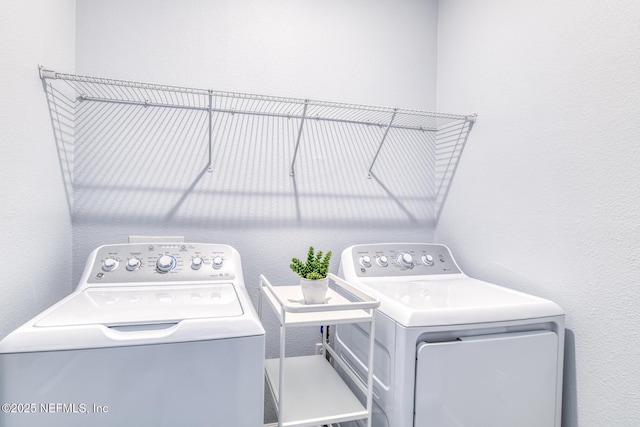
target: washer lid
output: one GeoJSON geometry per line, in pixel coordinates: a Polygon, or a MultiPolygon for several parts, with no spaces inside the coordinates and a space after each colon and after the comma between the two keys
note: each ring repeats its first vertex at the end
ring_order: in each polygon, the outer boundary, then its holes
{"type": "Polygon", "coordinates": [[[244,314],[233,284],[207,284],[203,285],[145,286],[101,287],[90,288],[73,294],[57,307],[36,321],[34,327],[50,327],[88,325],[121,326],[178,322],[187,319],[204,319],[234,317],[244,314]]]}
{"type": "Polygon", "coordinates": [[[372,290],[381,301],[379,310],[404,326],[436,326],[481,323],[501,321],[520,320],[563,315],[563,310],[556,304],[548,300],[465,276],[450,279],[444,278],[394,282],[384,281],[363,282],[365,290],[372,290]]]}

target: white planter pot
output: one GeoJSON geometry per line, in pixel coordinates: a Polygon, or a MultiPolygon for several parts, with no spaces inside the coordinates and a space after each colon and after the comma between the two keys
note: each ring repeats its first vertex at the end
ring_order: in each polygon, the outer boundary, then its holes
{"type": "Polygon", "coordinates": [[[313,280],[302,278],[300,278],[300,284],[305,304],[321,304],[325,302],[327,292],[329,283],[329,279],[327,278],[317,280],[313,280]]]}

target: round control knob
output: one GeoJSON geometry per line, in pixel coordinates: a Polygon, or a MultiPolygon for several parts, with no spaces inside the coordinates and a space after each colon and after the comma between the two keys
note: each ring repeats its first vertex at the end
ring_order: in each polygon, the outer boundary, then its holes
{"type": "Polygon", "coordinates": [[[402,267],[408,268],[412,268],[413,266],[413,256],[410,254],[406,252],[402,252],[397,255],[396,260],[398,264],[402,267]]]}
{"type": "Polygon", "coordinates": [[[195,270],[199,270],[203,263],[203,259],[200,257],[193,257],[191,261],[191,268],[195,270]]]}
{"type": "Polygon", "coordinates": [[[157,270],[162,273],[166,273],[170,271],[174,268],[175,268],[176,263],[176,259],[172,256],[168,255],[164,255],[159,258],[158,259],[156,263],[157,270]]]}
{"type": "Polygon", "coordinates": [[[434,264],[434,259],[432,255],[426,254],[428,255],[422,255],[421,259],[424,265],[431,266],[434,264]]]}
{"type": "Polygon", "coordinates": [[[129,259],[127,263],[126,268],[128,271],[134,271],[140,268],[141,264],[141,260],[138,258],[134,257],[129,259]]]}
{"type": "Polygon", "coordinates": [[[222,257],[218,256],[217,256],[213,258],[212,263],[212,267],[215,269],[220,269],[222,266],[224,261],[222,257]]]}
{"type": "Polygon", "coordinates": [[[119,261],[115,258],[109,258],[104,259],[102,265],[102,270],[107,272],[115,270],[119,265],[119,261]]]}
{"type": "Polygon", "coordinates": [[[365,255],[360,257],[359,261],[361,265],[361,266],[366,267],[366,268],[371,267],[371,259],[369,256],[365,255]]]}
{"type": "Polygon", "coordinates": [[[383,267],[387,267],[388,265],[388,260],[387,256],[383,255],[380,256],[376,258],[378,259],[376,261],[379,266],[383,267]]]}

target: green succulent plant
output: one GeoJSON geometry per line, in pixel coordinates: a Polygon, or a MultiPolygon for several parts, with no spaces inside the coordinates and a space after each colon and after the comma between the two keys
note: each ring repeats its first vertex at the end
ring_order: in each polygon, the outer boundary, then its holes
{"type": "Polygon", "coordinates": [[[332,254],[329,250],[324,256],[322,251],[315,252],[314,248],[311,246],[308,252],[306,262],[303,262],[297,258],[293,258],[290,267],[296,274],[303,278],[313,280],[323,279],[327,276],[329,269],[329,265],[332,254]]]}

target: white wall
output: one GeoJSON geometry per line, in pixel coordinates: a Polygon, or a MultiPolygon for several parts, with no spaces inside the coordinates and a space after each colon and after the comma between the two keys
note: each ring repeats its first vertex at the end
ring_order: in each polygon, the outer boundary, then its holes
{"type": "MultiPolygon", "coordinates": [[[[127,169],[112,161],[127,148],[110,142],[109,152],[99,156],[99,145],[83,139],[76,157],[77,179],[74,220],[74,278],[78,278],[88,253],[96,246],[110,242],[124,242],[129,234],[156,234],[183,235],[190,241],[227,242],[242,254],[247,285],[255,302],[259,273],[264,273],[275,283],[295,283],[296,277],[288,268],[292,256],[304,256],[309,245],[336,253],[331,269],[337,272],[339,253],[350,244],[376,241],[431,240],[433,235],[432,212],[428,212],[433,203],[420,194],[421,178],[403,187],[396,180],[398,176],[424,173],[423,166],[389,165],[387,156],[376,165],[382,180],[366,179],[366,167],[376,151],[357,152],[348,140],[313,148],[303,143],[295,182],[287,175],[292,143],[283,148],[281,142],[256,138],[216,147],[213,172],[200,175],[203,163],[193,156],[186,163],[190,166],[173,169],[165,160],[152,154],[165,149],[182,159],[201,149],[201,145],[181,140],[155,151],[151,141],[131,149],[149,153],[127,169]],[[281,159],[270,156],[276,145],[284,155],[281,159]]],[[[435,109],[436,37],[437,2],[417,0],[285,1],[224,1],[192,0],[180,2],[164,0],[112,1],[85,0],[78,2],[76,73],[130,80],[291,97],[430,110],[435,109]]],[[[320,334],[315,330],[291,332],[291,354],[310,354],[320,334]]],[[[274,319],[267,314],[267,357],[277,355],[278,334],[274,319]]],[[[363,143],[376,146],[377,140],[363,143]]]]}
{"type": "MultiPolygon", "coordinates": [[[[640,211],[638,130],[640,5],[636,2],[531,2],[446,0],[440,3],[438,43],[438,110],[480,113],[434,237],[450,245],[468,274],[554,299],[566,309],[568,327],[564,426],[636,426],[640,419],[637,385],[640,381],[640,353],[638,344],[640,211]]],[[[78,4],[76,65],[78,73],[180,85],[369,104],[434,109],[436,2],[350,1],[311,2],[189,1],[83,1],[78,4]]],[[[39,62],[59,71],[74,72],[75,1],[5,1],[0,12],[0,38],[3,48],[0,112],[1,174],[5,184],[0,213],[0,239],[6,247],[0,280],[0,337],[71,290],[69,258],[74,259],[73,281],[77,281],[88,252],[100,243],[124,241],[129,234],[184,234],[190,240],[229,242],[244,254],[245,273],[254,297],[257,274],[262,271],[278,282],[293,279],[286,267],[291,256],[303,254],[309,242],[338,251],[352,243],[377,240],[429,240],[434,236],[430,225],[403,216],[377,199],[355,202],[347,214],[332,213],[328,221],[297,217],[293,223],[271,211],[266,222],[239,215],[243,201],[231,201],[233,222],[203,213],[172,218],[136,213],[136,207],[116,208],[111,216],[101,216],[90,205],[104,206],[102,191],[84,191],[84,210],[76,212],[72,257],[69,217],[55,144],[36,66],[39,62]]],[[[270,354],[275,354],[274,325],[270,325],[270,354]]],[[[300,353],[314,340],[301,334],[300,353]]]]}
{"type": "Polygon", "coordinates": [[[11,0],[3,2],[0,8],[0,44],[2,48],[2,65],[0,69],[0,174],[3,185],[0,207],[0,240],[3,246],[0,280],[0,338],[72,290],[71,275],[71,222],[61,175],[59,162],[44,91],[38,75],[38,64],[74,70],[75,32],[75,0],[56,1],[38,0],[30,1],[11,0]]]}
{"type": "Polygon", "coordinates": [[[436,240],[449,244],[468,274],[553,299],[566,309],[568,330],[564,426],[635,426],[640,424],[640,334],[639,323],[640,303],[640,128],[637,121],[640,116],[640,3],[632,1],[603,2],[486,0],[481,2],[449,0],[439,3],[438,110],[477,111],[479,115],[435,233],[436,240]]]}
{"type": "Polygon", "coordinates": [[[375,105],[433,110],[435,106],[436,47],[434,43],[437,5],[436,1],[404,0],[397,2],[386,0],[313,1],[193,0],[178,2],[173,0],[109,1],[87,0],[78,3],[77,61],[78,73],[101,76],[108,71],[109,77],[233,91],[375,105]]]}

